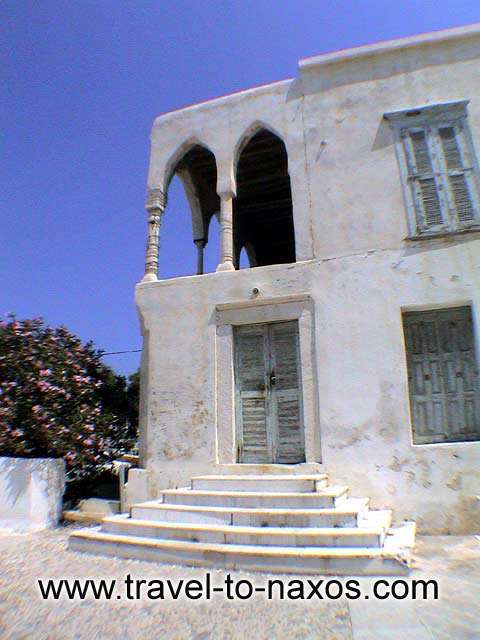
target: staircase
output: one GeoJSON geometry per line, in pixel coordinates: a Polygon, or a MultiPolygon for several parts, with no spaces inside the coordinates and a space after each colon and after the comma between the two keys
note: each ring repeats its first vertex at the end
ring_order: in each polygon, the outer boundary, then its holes
{"type": "Polygon", "coordinates": [[[350,498],[348,487],[329,485],[326,474],[317,473],[310,475],[242,475],[236,474],[200,476],[192,478],[190,488],[163,490],[161,499],[137,504],[131,508],[131,513],[106,517],[100,527],[74,531],[69,540],[69,549],[106,555],[184,565],[287,573],[345,575],[390,575],[407,573],[415,535],[415,523],[407,523],[395,528],[391,527],[391,510],[370,511],[368,498],[350,498]]]}

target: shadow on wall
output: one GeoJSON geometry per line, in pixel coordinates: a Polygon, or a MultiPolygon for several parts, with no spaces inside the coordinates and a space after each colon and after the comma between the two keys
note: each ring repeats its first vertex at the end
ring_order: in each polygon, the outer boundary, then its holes
{"type": "Polygon", "coordinates": [[[60,518],[65,487],[65,463],[63,459],[53,458],[16,458],[0,457],[0,527],[17,530],[27,530],[40,529],[57,525],[60,518]]]}
{"type": "Polygon", "coordinates": [[[10,506],[14,506],[16,502],[20,500],[25,493],[29,490],[29,483],[25,481],[25,476],[24,469],[20,467],[16,458],[2,458],[0,461],[0,487],[3,495],[10,506]]]}

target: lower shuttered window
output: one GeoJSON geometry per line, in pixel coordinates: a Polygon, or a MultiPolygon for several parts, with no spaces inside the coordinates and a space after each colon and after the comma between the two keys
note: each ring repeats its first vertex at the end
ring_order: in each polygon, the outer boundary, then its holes
{"type": "Polygon", "coordinates": [[[466,306],[453,308],[416,312],[407,312],[403,314],[403,321],[407,362],[412,426],[414,444],[421,444],[480,440],[480,389],[471,308],[466,306]]]}

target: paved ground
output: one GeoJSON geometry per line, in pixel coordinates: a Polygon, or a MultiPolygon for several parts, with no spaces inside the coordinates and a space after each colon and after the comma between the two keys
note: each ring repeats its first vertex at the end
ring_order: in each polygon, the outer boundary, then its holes
{"type": "MultiPolygon", "coordinates": [[[[410,578],[438,579],[440,598],[436,601],[407,600],[398,601],[358,600],[268,601],[260,594],[247,601],[230,601],[221,596],[209,601],[166,600],[129,602],[124,600],[98,601],[93,599],[45,601],[39,597],[37,578],[115,578],[121,582],[127,573],[142,579],[205,579],[205,570],[90,556],[65,550],[69,527],[32,534],[0,534],[0,639],[71,640],[157,639],[228,640],[248,638],[255,640],[287,639],[366,640],[478,640],[480,636],[480,540],[474,537],[423,537],[418,540],[416,567],[410,578]]],[[[249,578],[259,585],[265,584],[266,575],[230,572],[235,579],[249,578]]],[[[360,579],[363,594],[371,592],[373,578],[360,579]]],[[[213,571],[212,582],[220,585],[227,572],[213,571]]],[[[295,577],[287,576],[285,582],[295,577]]]]}

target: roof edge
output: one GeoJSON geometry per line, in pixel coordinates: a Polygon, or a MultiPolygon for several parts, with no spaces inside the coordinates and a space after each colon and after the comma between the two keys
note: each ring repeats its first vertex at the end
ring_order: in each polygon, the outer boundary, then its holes
{"type": "Polygon", "coordinates": [[[232,92],[204,100],[197,103],[193,103],[163,112],[157,115],[154,120],[154,126],[157,121],[160,123],[164,120],[168,120],[169,117],[179,113],[188,112],[195,109],[205,107],[214,107],[222,104],[227,101],[254,93],[260,93],[276,87],[276,86],[287,85],[293,82],[295,78],[291,77],[262,84],[255,85],[249,88],[236,90],[232,92]]]}
{"type": "Polygon", "coordinates": [[[300,70],[308,70],[315,67],[328,65],[361,58],[375,56],[398,50],[422,46],[458,39],[480,35],[480,23],[475,23],[470,25],[426,33],[364,45],[357,47],[341,50],[302,59],[298,62],[300,70]]]}

